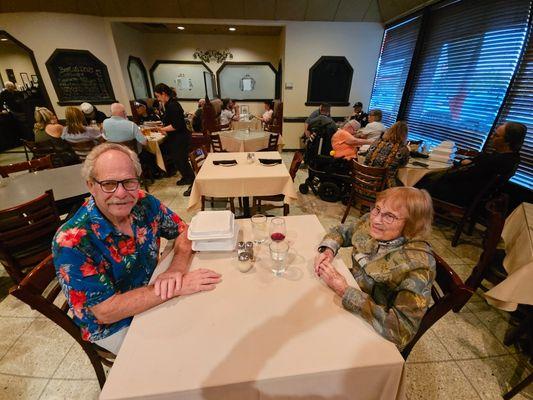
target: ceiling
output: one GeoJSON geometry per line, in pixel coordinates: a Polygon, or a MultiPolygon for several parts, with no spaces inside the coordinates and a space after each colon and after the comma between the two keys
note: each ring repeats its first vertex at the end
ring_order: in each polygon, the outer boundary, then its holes
{"type": "Polygon", "coordinates": [[[178,23],[125,23],[125,25],[144,33],[167,33],[190,34],[233,34],[229,30],[230,26],[236,28],[235,34],[241,35],[268,36],[279,36],[282,30],[281,26],[246,25],[235,24],[231,25],[227,24],[200,24],[178,23]],[[184,27],[184,30],[177,30],[178,26],[184,27]]]}
{"type": "Polygon", "coordinates": [[[153,1],[137,0],[25,0],[1,0],[0,5],[0,12],[33,12],[37,11],[84,14],[111,17],[181,18],[196,18],[217,19],[322,21],[354,21],[385,22],[402,15],[428,2],[428,0],[233,0],[229,1],[213,0],[159,0],[153,1]]]}

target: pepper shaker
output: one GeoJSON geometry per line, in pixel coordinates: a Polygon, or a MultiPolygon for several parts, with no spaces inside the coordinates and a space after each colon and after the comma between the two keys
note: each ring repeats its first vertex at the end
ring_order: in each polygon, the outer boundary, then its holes
{"type": "Polygon", "coordinates": [[[254,259],[254,255],[253,242],[249,241],[245,243],[245,251],[249,254],[251,259],[253,260],[254,259]]]}

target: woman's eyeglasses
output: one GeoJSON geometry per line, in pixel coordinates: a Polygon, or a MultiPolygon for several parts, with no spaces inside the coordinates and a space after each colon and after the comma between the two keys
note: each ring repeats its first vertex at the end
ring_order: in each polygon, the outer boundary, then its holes
{"type": "Polygon", "coordinates": [[[137,178],[132,178],[119,181],[115,180],[109,180],[99,181],[94,178],[92,178],[95,182],[99,184],[103,192],[108,193],[114,193],[117,189],[120,183],[126,191],[133,191],[138,189],[140,185],[140,180],[137,178]]]}
{"type": "Polygon", "coordinates": [[[398,220],[405,219],[407,218],[396,217],[398,216],[388,212],[382,212],[380,207],[378,206],[374,206],[371,210],[370,212],[371,216],[376,217],[381,214],[382,221],[386,223],[387,224],[392,224],[398,220]]]}

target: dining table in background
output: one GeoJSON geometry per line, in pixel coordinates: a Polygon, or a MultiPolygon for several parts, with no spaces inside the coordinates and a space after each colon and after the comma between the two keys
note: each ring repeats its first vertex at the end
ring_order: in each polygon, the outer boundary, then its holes
{"type": "Polygon", "coordinates": [[[290,204],[296,200],[297,196],[292,179],[284,163],[273,165],[264,165],[259,162],[259,158],[272,159],[281,159],[281,155],[275,151],[270,152],[255,152],[255,162],[249,163],[247,159],[247,153],[242,152],[224,153],[209,153],[194,181],[188,205],[188,210],[192,210],[200,207],[202,196],[211,197],[243,197],[244,215],[250,217],[249,196],[264,196],[281,194],[285,195],[284,203],[290,204]],[[236,160],[237,164],[232,166],[218,165],[212,163],[216,160],[236,160]]]}
{"type": "MultiPolygon", "coordinates": [[[[219,134],[223,149],[229,152],[255,152],[267,148],[270,135],[270,132],[262,131],[231,130],[229,131],[224,131],[216,132],[214,133],[219,134]]],[[[278,149],[280,152],[283,146],[282,136],[279,134],[278,145],[278,149]]]]}
{"type": "Polygon", "coordinates": [[[60,214],[69,213],[73,207],[79,206],[89,194],[86,183],[81,175],[82,164],[75,164],[75,165],[24,173],[14,174],[2,179],[2,187],[0,187],[0,209],[7,209],[30,201],[42,195],[49,189],[53,190],[54,198],[60,214]]]}
{"type": "Polygon", "coordinates": [[[421,158],[410,158],[408,164],[404,167],[398,168],[397,176],[404,186],[413,186],[417,183],[426,175],[432,172],[441,171],[448,169],[451,165],[443,162],[433,161],[429,159],[421,158]],[[427,166],[413,164],[414,162],[418,162],[426,165],[427,166]]]}
{"type": "Polygon", "coordinates": [[[160,144],[167,138],[163,134],[154,129],[146,128],[142,128],[143,135],[145,135],[147,139],[146,148],[149,152],[155,155],[156,161],[157,166],[162,170],[166,172],[166,169],[163,158],[160,148],[160,144]]]}
{"type": "MultiPolygon", "coordinates": [[[[390,400],[403,398],[404,360],[394,344],[384,339],[363,319],[344,310],[339,299],[313,272],[313,262],[317,246],[326,232],[315,215],[285,217],[289,245],[288,270],[280,277],[274,276],[267,244],[255,245],[254,252],[256,258],[253,269],[245,273],[238,271],[236,252],[197,252],[192,259],[191,269],[209,268],[222,274],[222,281],[214,290],[172,299],[134,317],[123,344],[100,395],[100,400],[149,398],[182,400],[261,399],[375,399],[390,400]]],[[[337,257],[332,263],[352,286],[358,286],[341,259],[337,257]]],[[[252,240],[251,226],[249,219],[236,221],[241,228],[240,240],[252,240]]],[[[170,254],[157,267],[151,280],[167,268],[171,258],[170,254]]]]}
{"type": "Polygon", "coordinates": [[[234,130],[244,130],[248,129],[251,131],[258,131],[262,130],[262,125],[261,120],[260,120],[256,118],[252,118],[251,120],[246,120],[232,121],[231,124],[231,129],[234,130]]]}
{"type": "Polygon", "coordinates": [[[503,265],[508,275],[507,278],[484,294],[488,303],[503,310],[511,312],[516,310],[518,304],[522,304],[533,305],[533,204],[523,202],[507,217],[502,233],[502,237],[504,241],[506,255],[503,261],[503,265]]]}

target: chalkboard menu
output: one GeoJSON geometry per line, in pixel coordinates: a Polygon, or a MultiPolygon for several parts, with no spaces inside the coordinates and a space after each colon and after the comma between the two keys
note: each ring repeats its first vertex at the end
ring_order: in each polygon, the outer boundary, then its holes
{"type": "Polygon", "coordinates": [[[88,102],[94,104],[109,104],[116,101],[106,65],[88,51],[84,50],[56,49],[47,61],[46,66],[59,100],[58,105],[64,105],[79,104],[83,102],[88,102]]]}

